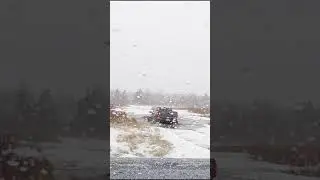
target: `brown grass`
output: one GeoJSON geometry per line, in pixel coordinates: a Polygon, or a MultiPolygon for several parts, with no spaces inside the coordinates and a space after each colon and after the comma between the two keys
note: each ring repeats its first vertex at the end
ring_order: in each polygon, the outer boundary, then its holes
{"type": "Polygon", "coordinates": [[[158,157],[162,157],[169,153],[169,152],[172,148],[172,144],[167,141],[162,139],[161,137],[156,135],[157,136],[151,136],[149,142],[150,140],[150,145],[153,145],[154,148],[148,152],[155,156],[158,157]]]}
{"type": "Polygon", "coordinates": [[[186,110],[193,113],[204,115],[206,118],[210,113],[210,108],[193,108],[189,107],[191,108],[176,108],[174,109],[181,110],[186,110]]]}
{"type": "Polygon", "coordinates": [[[162,157],[169,153],[172,148],[172,144],[169,142],[163,139],[159,132],[149,132],[151,131],[151,127],[150,127],[145,123],[140,123],[135,121],[134,123],[123,123],[114,125],[114,127],[116,127],[123,130],[124,133],[118,136],[117,139],[118,142],[125,143],[127,144],[131,152],[133,152],[136,150],[143,144],[148,147],[148,151],[145,153],[148,153],[154,156],[158,157],[162,157]]]}
{"type": "Polygon", "coordinates": [[[208,108],[188,108],[186,109],[190,112],[199,114],[204,115],[210,114],[210,109],[208,108]]]}
{"type": "Polygon", "coordinates": [[[124,135],[119,135],[117,140],[119,141],[117,142],[126,142],[128,145],[131,152],[132,152],[137,149],[139,144],[143,143],[144,138],[140,135],[135,133],[132,133],[124,135]]]}
{"type": "Polygon", "coordinates": [[[120,128],[129,127],[142,128],[146,126],[148,124],[139,122],[134,118],[128,117],[126,113],[124,112],[119,112],[116,114],[114,114],[110,112],[110,126],[112,127],[116,127],[120,128]]]}
{"type": "Polygon", "coordinates": [[[112,111],[111,109],[110,114],[110,123],[112,124],[116,124],[131,123],[136,123],[136,120],[133,118],[129,118],[125,112],[117,111],[112,111]]]}

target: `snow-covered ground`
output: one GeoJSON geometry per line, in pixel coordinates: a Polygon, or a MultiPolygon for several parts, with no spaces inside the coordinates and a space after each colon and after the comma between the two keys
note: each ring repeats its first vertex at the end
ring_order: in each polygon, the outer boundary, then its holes
{"type": "MultiPolygon", "coordinates": [[[[147,138],[155,135],[160,137],[171,144],[170,152],[161,157],[170,158],[210,158],[210,127],[209,123],[210,119],[205,117],[201,117],[199,114],[191,113],[185,110],[177,110],[179,114],[179,122],[180,124],[177,129],[173,129],[154,126],[150,126],[142,130],[137,128],[125,129],[111,127],[110,134],[111,157],[156,157],[148,152],[151,147],[149,143],[143,142],[141,143],[138,148],[131,152],[128,143],[119,142],[119,136],[130,133],[134,133],[138,134],[143,137],[147,138]]],[[[124,108],[123,109],[128,115],[135,118],[139,121],[144,122],[143,116],[148,115],[152,107],[150,106],[136,106],[132,105],[124,108]]]]}
{"type": "MultiPolygon", "coordinates": [[[[171,143],[173,147],[168,154],[163,157],[170,158],[209,158],[210,152],[209,153],[210,141],[210,124],[209,126],[210,119],[194,113],[191,113],[185,110],[177,110],[179,114],[181,124],[179,128],[173,129],[151,126],[149,131],[140,132],[147,136],[151,136],[155,134],[161,135],[161,137],[171,143]]],[[[290,169],[290,167],[283,165],[278,165],[265,162],[255,161],[250,159],[247,154],[241,153],[226,153],[212,152],[210,155],[216,159],[218,166],[218,175],[217,180],[273,180],[277,179],[290,180],[314,180],[320,178],[292,175],[281,172],[282,171],[290,169]]],[[[125,143],[118,143],[116,137],[123,133],[129,133],[117,128],[111,128],[111,150],[114,154],[111,153],[111,157],[142,157],[133,154],[128,151],[128,148],[125,143]],[[122,156],[118,156],[121,150],[126,151],[122,156]]],[[[148,114],[151,107],[145,106],[129,106],[122,109],[130,115],[141,121],[145,121],[141,118],[148,114]]],[[[136,166],[148,166],[145,161],[141,161],[139,165],[139,159],[137,159],[136,166]]],[[[148,148],[143,144],[141,144],[139,152],[140,152],[148,148]]],[[[189,169],[193,173],[197,173],[200,168],[198,169],[189,169]]],[[[153,156],[145,152],[143,157],[153,157],[153,156]]],[[[150,172],[159,171],[156,169],[150,169],[150,172]]],[[[150,166],[156,161],[151,159],[150,166]]],[[[169,159],[166,161],[178,161],[174,159],[169,159]]],[[[180,172],[179,170],[174,170],[173,173],[180,172]]],[[[194,159],[190,159],[190,161],[194,161],[194,159]]],[[[123,161],[129,160],[127,158],[123,161]]],[[[127,168],[127,162],[125,168],[127,168]]]]}
{"type": "Polygon", "coordinates": [[[132,105],[122,108],[129,116],[140,117],[146,115],[148,115],[151,110],[152,106],[143,106],[132,105]]]}

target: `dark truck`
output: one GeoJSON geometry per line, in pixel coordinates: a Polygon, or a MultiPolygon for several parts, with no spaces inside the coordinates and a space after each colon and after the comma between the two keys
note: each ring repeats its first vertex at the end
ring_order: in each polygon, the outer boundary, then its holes
{"type": "Polygon", "coordinates": [[[151,115],[147,117],[148,122],[154,123],[158,123],[168,125],[173,128],[174,128],[177,126],[178,122],[178,114],[177,112],[172,110],[172,108],[162,107],[157,107],[150,111],[151,115]]]}

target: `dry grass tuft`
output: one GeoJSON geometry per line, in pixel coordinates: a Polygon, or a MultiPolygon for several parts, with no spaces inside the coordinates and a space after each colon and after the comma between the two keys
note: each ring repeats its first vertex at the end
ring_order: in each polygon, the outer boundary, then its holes
{"type": "Polygon", "coordinates": [[[158,157],[162,157],[168,154],[172,148],[172,144],[167,141],[162,139],[161,137],[156,135],[157,136],[151,136],[149,140],[151,146],[153,146],[153,149],[148,152],[154,156],[158,157]]]}
{"type": "Polygon", "coordinates": [[[172,144],[166,140],[162,139],[162,137],[157,129],[152,129],[148,123],[139,122],[134,118],[128,117],[126,113],[121,111],[110,111],[110,126],[123,130],[121,131],[125,132],[117,137],[117,141],[121,143],[125,143],[128,145],[131,152],[138,150],[141,145],[145,145],[147,148],[147,152],[145,152],[157,157],[162,157],[169,153],[172,148],[172,144]]]}
{"type": "Polygon", "coordinates": [[[205,115],[210,114],[210,108],[187,108],[188,111],[194,113],[205,115]]]}
{"type": "Polygon", "coordinates": [[[110,123],[112,124],[116,124],[131,123],[136,123],[137,121],[133,118],[129,118],[126,113],[127,112],[119,111],[111,110],[110,113],[110,123]]]}
{"type": "Polygon", "coordinates": [[[169,142],[163,139],[159,133],[159,132],[152,131],[150,127],[143,126],[145,127],[139,126],[141,127],[120,127],[124,130],[125,134],[123,134],[119,135],[117,141],[121,143],[125,143],[128,145],[131,152],[137,151],[140,146],[141,148],[143,144],[146,148],[145,152],[157,157],[162,157],[168,154],[172,148],[172,144],[169,142]]]}

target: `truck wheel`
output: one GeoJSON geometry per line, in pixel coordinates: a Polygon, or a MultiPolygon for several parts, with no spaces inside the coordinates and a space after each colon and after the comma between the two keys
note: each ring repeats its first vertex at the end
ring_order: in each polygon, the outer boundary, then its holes
{"type": "Polygon", "coordinates": [[[173,128],[177,128],[177,123],[175,122],[173,123],[172,123],[170,127],[173,128]]]}
{"type": "Polygon", "coordinates": [[[173,121],[173,123],[178,124],[178,122],[177,118],[174,118],[173,121]]]}

